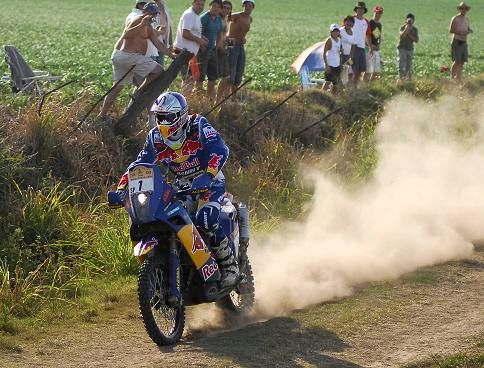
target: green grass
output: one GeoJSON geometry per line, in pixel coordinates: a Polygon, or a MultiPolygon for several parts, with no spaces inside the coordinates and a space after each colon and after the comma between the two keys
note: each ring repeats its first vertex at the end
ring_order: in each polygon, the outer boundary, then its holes
{"type": "MultiPolygon", "coordinates": [[[[88,91],[101,92],[111,84],[111,68],[110,57],[113,46],[120,34],[125,17],[130,11],[133,1],[129,0],[78,1],[70,0],[57,1],[49,0],[23,0],[20,5],[15,1],[0,0],[3,15],[0,20],[1,44],[15,44],[35,68],[48,70],[53,74],[63,74],[67,80],[75,79],[82,81],[69,90],[74,97],[83,85],[88,91]]],[[[251,87],[268,90],[285,88],[297,85],[297,76],[290,70],[290,65],[296,56],[311,44],[324,40],[328,35],[328,28],[331,23],[339,23],[347,14],[351,14],[355,2],[351,0],[327,0],[323,3],[319,0],[265,0],[258,2],[253,14],[254,19],[247,43],[247,76],[254,78],[251,87]]],[[[449,19],[456,14],[456,2],[452,0],[440,0],[437,7],[433,1],[418,1],[380,0],[384,7],[382,52],[385,63],[383,70],[384,78],[395,79],[397,74],[396,61],[396,46],[399,27],[408,11],[414,13],[421,40],[416,50],[414,71],[416,77],[440,77],[440,65],[450,65],[450,38],[448,32],[449,19]]],[[[470,61],[466,69],[466,74],[478,74],[484,72],[484,20],[479,15],[484,13],[484,3],[475,1],[469,14],[471,25],[475,33],[470,38],[470,61]]],[[[180,14],[190,5],[190,1],[167,0],[176,28],[180,14]]],[[[234,2],[235,10],[239,10],[239,2],[234,2]]],[[[2,64],[0,71],[6,71],[6,65],[2,64]]],[[[4,87],[3,92],[8,93],[9,89],[4,87]]]]}
{"type": "MultiPolygon", "coordinates": [[[[405,366],[405,368],[480,368],[484,366],[484,353],[459,353],[445,357],[436,356],[431,359],[421,362],[405,366]]],[[[479,344],[476,345],[479,347],[479,344]]]]}

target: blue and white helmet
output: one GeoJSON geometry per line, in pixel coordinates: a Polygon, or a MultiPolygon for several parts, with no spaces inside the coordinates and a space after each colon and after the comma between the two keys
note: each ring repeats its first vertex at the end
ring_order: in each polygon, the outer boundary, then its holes
{"type": "Polygon", "coordinates": [[[156,123],[160,132],[161,137],[166,145],[175,150],[180,149],[185,141],[188,125],[188,105],[186,99],[182,94],[175,92],[165,92],[156,99],[150,111],[153,115],[153,119],[156,123]]]}

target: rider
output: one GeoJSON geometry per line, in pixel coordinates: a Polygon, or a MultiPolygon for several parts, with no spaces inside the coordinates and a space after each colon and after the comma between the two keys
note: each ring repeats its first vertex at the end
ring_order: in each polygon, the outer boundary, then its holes
{"type": "MultiPolygon", "coordinates": [[[[154,163],[159,161],[163,164],[175,175],[176,183],[180,186],[191,184],[192,190],[209,188],[198,197],[198,209],[196,215],[196,225],[212,238],[211,247],[218,262],[222,275],[220,284],[222,288],[233,286],[237,281],[239,273],[239,268],[228,239],[219,223],[221,204],[224,198],[225,188],[225,180],[222,169],[229,155],[229,150],[219,133],[212,126],[205,117],[197,114],[189,115],[187,102],[182,94],[175,92],[165,92],[156,99],[150,111],[157,126],[148,133],[143,149],[131,166],[138,163],[154,163]]],[[[118,190],[125,190],[128,182],[128,176],[125,172],[118,185],[118,190]]]]}

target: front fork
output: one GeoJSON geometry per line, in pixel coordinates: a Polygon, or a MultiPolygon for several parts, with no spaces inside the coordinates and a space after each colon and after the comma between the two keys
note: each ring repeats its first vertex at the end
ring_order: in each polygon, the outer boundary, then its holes
{"type": "Polygon", "coordinates": [[[167,302],[171,305],[175,305],[179,303],[181,299],[181,294],[179,288],[179,271],[180,261],[176,234],[172,234],[169,240],[169,289],[169,293],[167,302]]]}

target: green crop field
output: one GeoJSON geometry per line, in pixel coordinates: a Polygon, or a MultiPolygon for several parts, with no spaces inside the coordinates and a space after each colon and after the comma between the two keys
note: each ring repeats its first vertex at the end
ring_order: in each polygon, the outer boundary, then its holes
{"type": "MultiPolygon", "coordinates": [[[[0,22],[0,39],[2,44],[15,44],[32,65],[39,69],[45,69],[54,74],[63,74],[67,79],[78,78],[91,83],[93,87],[105,87],[111,83],[111,71],[110,56],[114,43],[121,32],[125,16],[130,12],[133,1],[127,0],[34,0],[12,1],[0,0],[2,15],[0,22]]],[[[291,63],[297,54],[312,44],[327,37],[329,24],[341,21],[344,16],[351,13],[355,2],[351,0],[258,0],[253,16],[254,20],[247,44],[248,54],[247,76],[253,77],[252,88],[273,90],[287,88],[297,84],[297,78],[290,68],[291,63]]],[[[438,77],[440,65],[450,65],[449,39],[448,28],[450,18],[456,13],[456,0],[380,0],[385,9],[382,20],[384,27],[382,52],[385,63],[383,74],[385,78],[396,78],[396,45],[399,27],[408,11],[414,13],[421,38],[415,56],[415,75],[419,77],[438,77]]],[[[484,72],[484,19],[480,15],[484,14],[484,0],[470,1],[472,8],[469,15],[474,33],[470,39],[471,58],[466,70],[466,74],[478,74],[484,72]]],[[[176,26],[181,12],[190,6],[190,1],[167,0],[176,26]]],[[[239,1],[234,1],[234,9],[239,10],[239,1]]],[[[367,6],[371,8],[377,3],[368,1],[367,6]]],[[[1,71],[6,72],[6,65],[2,62],[1,71]]]]}

